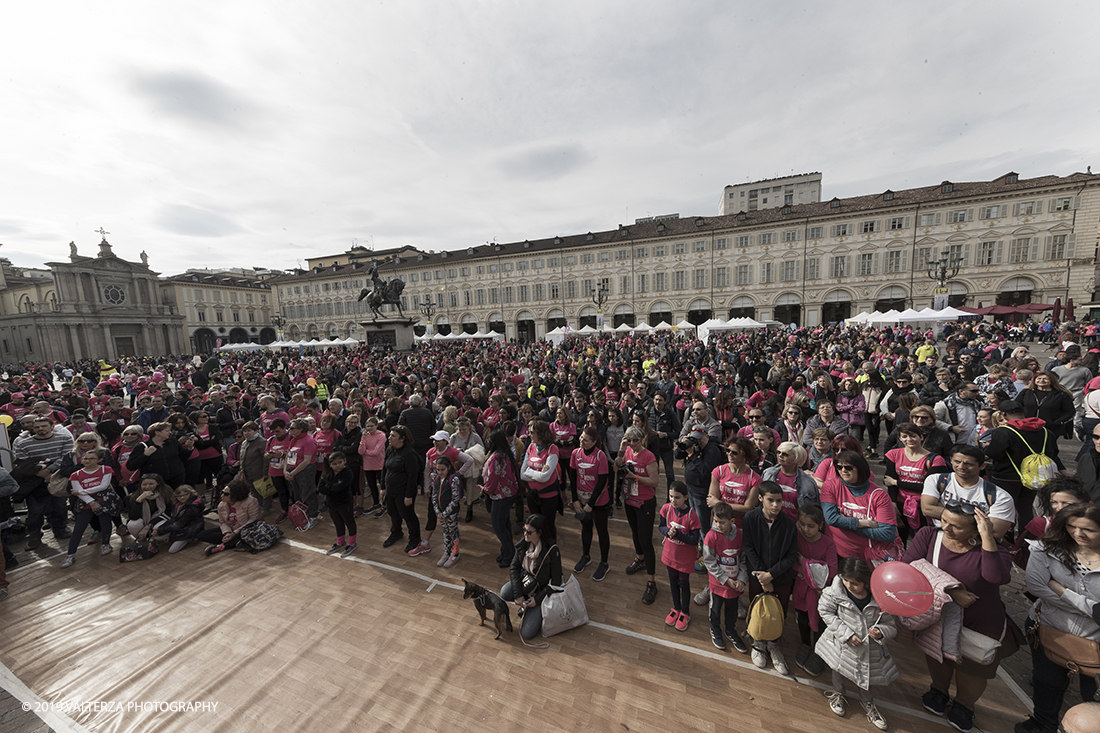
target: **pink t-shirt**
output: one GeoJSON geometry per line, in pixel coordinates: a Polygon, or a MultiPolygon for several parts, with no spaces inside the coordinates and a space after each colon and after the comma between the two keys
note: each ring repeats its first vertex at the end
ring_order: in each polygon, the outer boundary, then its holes
{"type": "MultiPolygon", "coordinates": [[[[662,561],[666,566],[684,573],[692,573],[698,555],[697,544],[685,542],[681,539],[665,536],[662,551],[662,561]]],[[[660,510],[660,515],[664,518],[666,526],[679,532],[687,532],[698,531],[701,526],[695,511],[689,508],[682,514],[678,513],[671,503],[665,503],[660,510]]]]}
{"type": "Polygon", "coordinates": [[[101,465],[94,470],[89,472],[82,468],[72,473],[70,477],[70,487],[78,492],[78,496],[87,504],[95,500],[95,494],[102,490],[112,490],[109,478],[113,475],[113,471],[110,467],[101,465]]]}
{"type": "MultiPolygon", "coordinates": [[[[840,480],[834,477],[827,480],[822,489],[820,497],[822,503],[833,503],[842,516],[857,519],[872,519],[881,524],[896,525],[896,514],[893,503],[887,492],[872,482],[867,492],[858,497],[854,496],[840,480]]],[[[830,534],[835,544],[838,555],[846,557],[866,558],[870,540],[854,531],[830,526],[830,534]]]]}
{"type": "Polygon", "coordinates": [[[280,439],[273,434],[267,439],[265,452],[276,453],[281,454],[270,459],[268,471],[268,476],[284,476],[285,457],[287,449],[293,437],[287,431],[280,439]]]}
{"type": "MultiPolygon", "coordinates": [[[[606,453],[598,448],[594,448],[591,455],[585,455],[583,448],[577,448],[572,451],[569,466],[577,471],[577,490],[582,504],[589,501],[596,486],[599,474],[609,474],[609,466],[606,453]]],[[[610,488],[605,483],[605,487],[594,506],[606,506],[610,501],[610,488]]]]}
{"type": "Polygon", "coordinates": [[[902,487],[898,489],[911,494],[922,494],[924,480],[932,467],[947,467],[943,457],[937,454],[931,454],[920,458],[915,461],[911,461],[906,457],[904,448],[897,448],[887,452],[887,457],[894,462],[900,483],[912,485],[912,490],[902,487]]]}
{"type": "MultiPolygon", "coordinates": [[[[547,481],[528,481],[530,488],[542,493],[546,489],[556,484],[561,471],[560,457],[557,446],[551,445],[540,452],[536,443],[532,442],[528,447],[526,455],[528,468],[535,471],[542,472],[546,470],[550,455],[558,455],[558,466],[554,475],[547,481]]],[[[549,497],[554,492],[546,492],[549,497]]]]}
{"type": "Polygon", "coordinates": [[[307,455],[315,455],[318,449],[315,440],[310,436],[304,433],[287,443],[286,450],[286,470],[290,471],[296,468],[307,455]]]}
{"type": "Polygon", "coordinates": [[[782,489],[783,494],[782,498],[783,500],[782,511],[797,523],[798,517],[798,492],[796,484],[797,475],[788,476],[781,470],[777,472],[776,481],[782,489]]]}
{"type": "Polygon", "coordinates": [[[550,423],[550,429],[556,440],[565,447],[569,446],[575,442],[574,440],[577,434],[577,429],[575,425],[571,423],[563,424],[556,421],[550,423]]]}
{"type": "Polygon", "coordinates": [[[373,433],[364,432],[359,447],[359,452],[363,459],[363,470],[370,471],[383,469],[387,436],[383,431],[375,429],[373,433]]]}
{"type": "MultiPolygon", "coordinates": [[[[626,503],[631,506],[640,507],[646,501],[655,497],[655,488],[630,479],[624,479],[623,488],[626,503]]],[[[647,449],[643,449],[636,454],[632,446],[628,446],[624,452],[624,460],[627,464],[634,463],[633,473],[638,476],[644,476],[648,474],[647,466],[657,461],[654,455],[647,449]]]]}
{"type": "MultiPolygon", "coordinates": [[[[719,484],[720,498],[725,503],[733,505],[745,505],[752,489],[758,487],[762,481],[760,475],[749,469],[740,474],[735,474],[727,462],[719,466],[712,471],[712,477],[717,477],[719,484]]],[[[743,523],[743,515],[735,513],[734,524],[740,529],[743,523]]]]}
{"type": "Polygon", "coordinates": [[[326,432],[318,428],[312,435],[317,447],[313,462],[319,467],[323,467],[325,458],[332,453],[336,442],[342,435],[340,431],[333,429],[326,432]]]}

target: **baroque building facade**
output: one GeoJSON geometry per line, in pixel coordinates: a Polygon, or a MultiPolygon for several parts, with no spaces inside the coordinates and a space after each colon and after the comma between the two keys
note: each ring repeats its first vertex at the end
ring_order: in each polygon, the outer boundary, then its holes
{"type": "Polygon", "coordinates": [[[70,261],[45,263],[48,269],[18,269],[7,265],[0,270],[0,357],[5,361],[71,361],[84,358],[116,360],[120,357],[187,353],[180,326],[182,319],[173,305],[162,297],[156,272],[151,270],[144,252],[140,262],[130,262],[115,255],[104,234],[97,254],[92,257],[80,255],[75,244],[70,244],[70,261]]]}
{"type": "Polygon", "coordinates": [[[1013,304],[1075,298],[1079,304],[1090,300],[1096,287],[1096,250],[1100,217],[1100,177],[1089,173],[1023,179],[1013,172],[988,182],[943,182],[938,185],[707,217],[648,219],[612,230],[438,252],[420,252],[410,247],[364,255],[346,264],[322,266],[273,282],[282,314],[301,337],[351,336],[364,311],[355,300],[361,287],[370,285],[363,275],[371,260],[380,263],[382,275],[404,280],[403,309],[415,316],[430,301],[435,330],[498,331],[512,338],[535,340],[557,326],[595,325],[598,314],[593,294],[606,292],[603,312],[609,325],[689,321],[743,316],[809,326],[840,320],[862,311],[930,307],[936,283],[927,275],[928,265],[945,256],[959,264],[958,274],[947,283],[952,305],[1013,304]]]}
{"type": "Polygon", "coordinates": [[[266,344],[276,341],[275,306],[268,280],[281,272],[258,269],[230,269],[226,270],[192,269],[181,274],[161,280],[167,298],[174,304],[183,318],[181,325],[184,343],[195,353],[210,353],[224,343],[251,343],[266,344]]]}

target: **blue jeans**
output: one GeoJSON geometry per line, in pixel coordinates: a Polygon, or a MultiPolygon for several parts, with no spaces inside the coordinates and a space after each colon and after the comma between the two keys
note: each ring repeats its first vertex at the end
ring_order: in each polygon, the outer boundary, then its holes
{"type": "Polygon", "coordinates": [[[689,488],[688,499],[689,505],[695,512],[699,519],[701,528],[700,535],[700,547],[707,532],[711,529],[712,525],[711,507],[707,506],[706,495],[699,497],[692,493],[689,488]]]}
{"type": "MultiPolygon", "coordinates": [[[[533,607],[527,608],[524,612],[520,632],[523,638],[529,640],[538,635],[541,630],[542,620],[541,604],[537,603],[533,607]]],[[[499,594],[504,601],[509,602],[515,602],[515,597],[512,588],[512,584],[510,580],[502,588],[499,594]]]]}
{"type": "Polygon", "coordinates": [[[501,544],[501,562],[510,563],[515,553],[515,547],[513,543],[511,512],[516,496],[490,499],[490,514],[492,530],[501,544]]]}

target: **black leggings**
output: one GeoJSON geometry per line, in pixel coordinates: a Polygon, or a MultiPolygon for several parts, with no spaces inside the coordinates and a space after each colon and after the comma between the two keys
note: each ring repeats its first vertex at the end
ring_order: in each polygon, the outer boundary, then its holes
{"type": "Polygon", "coordinates": [[[381,470],[364,470],[366,482],[369,487],[373,505],[379,505],[379,482],[381,474],[381,470]]]}
{"type": "Polygon", "coordinates": [[[690,584],[691,574],[682,572],[671,567],[667,567],[672,598],[672,607],[677,611],[685,612],[691,609],[689,604],[691,599],[690,584]]]}
{"type": "Polygon", "coordinates": [[[271,475],[271,479],[276,489],[282,513],[288,512],[290,505],[290,487],[284,476],[280,475],[271,475]]]}
{"type": "Polygon", "coordinates": [[[869,449],[877,452],[880,433],[881,417],[881,413],[871,413],[869,412],[865,414],[865,426],[869,449]]]}
{"type": "Polygon", "coordinates": [[[646,575],[654,576],[656,562],[653,541],[653,532],[656,509],[656,497],[647,500],[639,507],[627,504],[625,508],[627,520],[630,527],[636,555],[644,557],[646,575]]]}
{"type": "Polygon", "coordinates": [[[334,524],[338,538],[342,538],[346,535],[353,538],[357,533],[357,525],[354,516],[354,505],[350,503],[346,504],[330,504],[328,508],[330,517],[334,524]]]}
{"type": "Polygon", "coordinates": [[[811,628],[808,612],[796,609],[796,619],[802,644],[812,647],[814,646],[825,630],[825,624],[823,620],[819,620],[820,630],[815,632],[811,628]]]}
{"type": "Polygon", "coordinates": [[[538,492],[532,489],[530,499],[536,512],[542,515],[545,523],[543,528],[552,544],[557,544],[556,527],[556,520],[558,509],[561,505],[560,485],[556,481],[553,485],[542,490],[546,492],[554,491],[553,495],[545,496],[540,496],[538,492]]]}
{"type": "Polygon", "coordinates": [[[581,521],[582,556],[591,556],[592,535],[594,525],[599,538],[600,562],[607,563],[610,549],[610,538],[608,528],[608,521],[611,504],[598,507],[593,507],[590,513],[588,521],[581,521]]]}

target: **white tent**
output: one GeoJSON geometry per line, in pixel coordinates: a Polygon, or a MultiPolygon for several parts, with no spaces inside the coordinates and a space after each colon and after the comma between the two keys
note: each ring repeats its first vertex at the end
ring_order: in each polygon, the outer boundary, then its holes
{"type": "Polygon", "coordinates": [[[596,329],[589,325],[585,325],[585,326],[577,330],[575,333],[587,336],[598,332],[596,329]]]}
{"type": "Polygon", "coordinates": [[[495,340],[500,341],[505,340],[505,335],[491,330],[487,335],[495,340]]]}
{"type": "Polygon", "coordinates": [[[861,313],[845,320],[845,324],[865,324],[870,318],[881,315],[877,310],[872,313],[868,313],[867,311],[862,311],[861,313]]]}
{"type": "Polygon", "coordinates": [[[630,332],[634,330],[630,325],[624,322],[617,327],[613,329],[615,332],[624,333],[630,332]]]}
{"type": "Polygon", "coordinates": [[[974,314],[959,310],[953,307],[949,306],[937,312],[937,321],[947,321],[956,320],[961,317],[974,315],[974,314]]]}
{"type": "Polygon", "coordinates": [[[682,330],[695,330],[696,326],[685,320],[680,321],[674,328],[682,330]]]}
{"type": "Polygon", "coordinates": [[[911,308],[908,308],[898,314],[897,319],[899,323],[912,322],[922,320],[923,316],[917,311],[911,308]]]}
{"type": "Polygon", "coordinates": [[[644,321],[642,321],[632,329],[636,332],[651,332],[654,328],[644,321]]]}
{"type": "Polygon", "coordinates": [[[659,331],[669,331],[673,330],[673,326],[666,321],[662,321],[654,327],[654,330],[659,331]]]}
{"type": "Polygon", "coordinates": [[[874,316],[867,319],[867,323],[871,325],[877,325],[891,323],[897,323],[900,314],[896,309],[891,309],[885,313],[874,316]]]}
{"type": "Polygon", "coordinates": [[[566,332],[563,328],[559,326],[545,334],[544,338],[551,343],[555,347],[559,346],[564,341],[566,332]]]}

